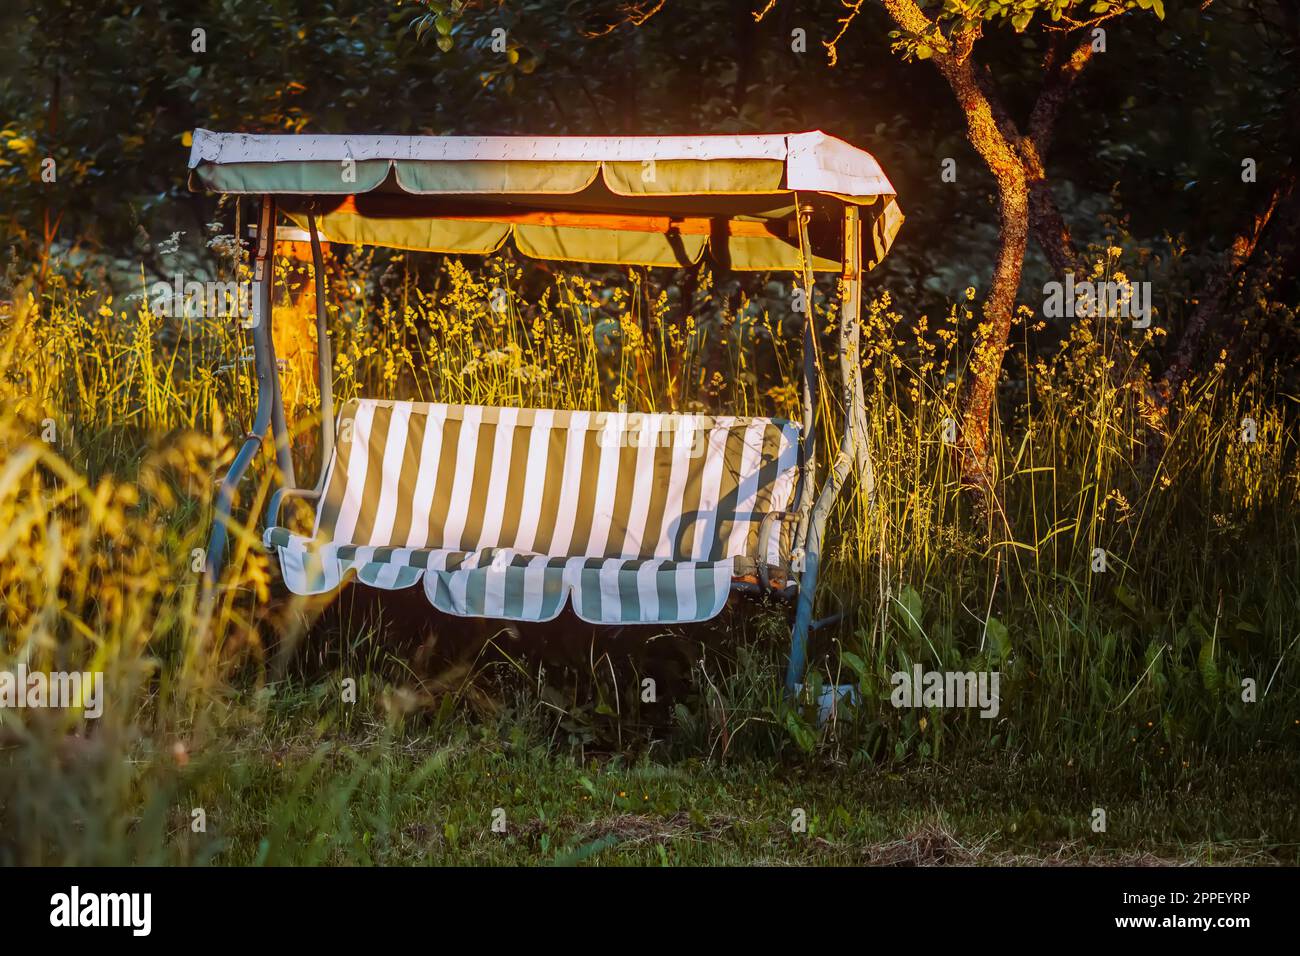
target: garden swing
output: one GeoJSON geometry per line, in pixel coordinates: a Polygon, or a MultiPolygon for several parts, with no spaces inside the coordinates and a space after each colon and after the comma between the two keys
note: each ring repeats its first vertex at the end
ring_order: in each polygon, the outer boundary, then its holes
{"type": "Polygon", "coordinates": [[[823,133],[673,137],[261,135],[195,130],[189,163],[191,189],[260,197],[253,262],[251,330],[258,395],[253,428],[220,484],[208,554],[209,576],[220,574],[235,489],[265,440],[273,440],[279,478],[265,519],[264,544],[277,556],[286,587],[298,594],[330,593],[350,571],[363,584],[386,590],[422,585],[431,605],[448,614],[522,621],[548,621],[569,605],[579,618],[597,624],[674,624],[716,617],[734,589],[798,596],[786,684],[793,693],[803,678],[814,600],[826,521],[848,475],[855,472],[868,502],[875,498],[858,349],[861,273],[883,259],[902,220],[892,187],[872,155],[823,133]],[[326,327],[321,241],[453,254],[491,254],[509,240],[527,257],[576,262],[685,268],[707,254],[720,269],[794,272],[803,286],[802,419],[526,409],[359,398],[334,411],[331,352],[326,327]],[[271,261],[280,213],[294,223],[282,235],[309,240],[315,265],[322,469],[314,486],[297,487],[271,329],[271,261]],[[811,300],[813,272],[839,272],[838,362],[844,390],[842,436],[819,489],[815,416],[819,368],[811,300]],[[309,538],[278,526],[280,507],[288,496],[316,502],[315,526],[309,538]]]}

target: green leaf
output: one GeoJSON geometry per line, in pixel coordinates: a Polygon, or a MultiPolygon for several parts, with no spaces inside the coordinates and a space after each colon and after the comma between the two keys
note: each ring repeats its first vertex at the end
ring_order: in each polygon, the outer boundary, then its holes
{"type": "Polygon", "coordinates": [[[1222,678],[1215,664],[1214,657],[1214,642],[1210,640],[1202,644],[1198,657],[1198,667],[1202,680],[1203,685],[1208,691],[1216,692],[1221,688],[1222,678]]]}
{"type": "Polygon", "coordinates": [[[903,585],[896,600],[899,606],[898,616],[908,633],[915,639],[923,639],[924,633],[921,624],[923,616],[923,603],[920,595],[911,585],[903,585]]]}
{"type": "Polygon", "coordinates": [[[1122,583],[1116,586],[1113,593],[1116,598],[1125,608],[1134,613],[1139,613],[1140,609],[1138,599],[1131,590],[1122,583]]]}
{"type": "Polygon", "coordinates": [[[806,753],[811,753],[815,745],[815,736],[808,727],[792,709],[786,712],[785,722],[786,728],[799,748],[806,753]]]}
{"type": "Polygon", "coordinates": [[[841,651],[840,655],[840,659],[843,664],[855,673],[859,680],[863,679],[866,673],[866,665],[862,658],[852,652],[846,651],[841,651]]]}
{"type": "Polygon", "coordinates": [[[573,849],[558,853],[552,863],[554,867],[571,867],[618,843],[621,838],[616,834],[609,834],[573,849]]]}
{"type": "Polygon", "coordinates": [[[1007,628],[997,618],[989,617],[986,626],[986,634],[988,645],[993,656],[998,661],[1004,661],[1010,653],[1011,645],[1007,628]]]}

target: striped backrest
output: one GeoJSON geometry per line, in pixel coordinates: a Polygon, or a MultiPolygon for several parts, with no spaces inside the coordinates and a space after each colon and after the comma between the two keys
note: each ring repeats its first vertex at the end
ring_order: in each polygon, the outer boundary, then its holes
{"type": "Polygon", "coordinates": [[[313,536],[321,543],[474,551],[497,547],[554,557],[661,558],[679,561],[715,560],[750,553],[764,512],[789,508],[797,476],[799,434],[797,425],[776,419],[541,410],[358,399],[347,402],[339,416],[338,440],[313,536]]]}

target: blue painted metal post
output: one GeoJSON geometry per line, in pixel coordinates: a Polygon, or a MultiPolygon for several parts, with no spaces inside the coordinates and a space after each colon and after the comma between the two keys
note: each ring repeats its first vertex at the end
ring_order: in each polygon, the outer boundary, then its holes
{"type": "Polygon", "coordinates": [[[278,385],[278,373],[271,334],[271,293],[275,211],[273,197],[263,196],[261,200],[254,257],[251,302],[253,313],[251,321],[257,391],[257,404],[253,426],[221,483],[215,504],[213,524],[207,551],[207,579],[210,584],[218,579],[224,562],[234,495],[240,481],[272,428],[277,428],[277,458],[281,458],[279,437],[284,436],[283,447],[287,454],[288,446],[278,385]]]}
{"type": "MultiPolygon", "coordinates": [[[[812,624],[823,539],[827,520],[851,468],[857,461],[861,478],[863,456],[856,446],[865,441],[863,403],[859,354],[859,334],[861,271],[861,226],[857,207],[850,205],[845,207],[843,261],[839,334],[839,356],[845,403],[845,419],[842,439],[825,484],[818,495],[808,522],[804,550],[805,569],[801,577],[786,680],[787,693],[793,698],[801,686],[807,663],[807,641],[812,624]]],[[[801,245],[807,262],[809,255],[805,224],[801,221],[801,245]]],[[[865,458],[868,476],[870,472],[869,454],[865,458]]]]}
{"type": "Polygon", "coordinates": [[[819,370],[815,325],[814,290],[807,230],[813,206],[799,203],[796,210],[803,269],[801,275],[804,291],[804,312],[802,381],[801,462],[797,497],[795,508],[798,519],[792,546],[796,554],[803,553],[815,494],[817,446],[816,411],[818,402],[819,370]]]}

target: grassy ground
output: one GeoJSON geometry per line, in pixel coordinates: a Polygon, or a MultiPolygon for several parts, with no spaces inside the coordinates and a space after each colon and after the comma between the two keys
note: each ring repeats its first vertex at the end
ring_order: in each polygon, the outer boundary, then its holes
{"type": "MultiPolygon", "coordinates": [[[[488,626],[431,617],[426,603],[350,592],[334,603],[285,597],[253,528],[241,529],[215,601],[204,603],[199,584],[215,474],[229,461],[253,400],[235,324],[167,319],[60,278],[45,296],[0,315],[0,669],[100,670],[107,684],[105,716],[0,709],[0,862],[743,862],[1296,861],[1300,683],[1300,475],[1293,395],[1257,370],[1220,365],[1190,384],[1166,413],[1150,406],[1147,360],[1157,333],[1084,320],[1056,339],[1026,318],[1008,373],[995,465],[1002,512],[983,526],[968,515],[943,433],[956,408],[977,303],[968,298],[939,321],[903,315],[882,295],[863,314],[873,449],[882,479],[876,511],[851,494],[835,517],[818,614],[843,613],[813,644],[812,696],[790,707],[781,694],[789,609],[745,601],[707,627],[596,633],[567,618],[514,639],[488,626]],[[912,667],[1000,672],[1000,715],[890,706],[890,675],[912,667]],[[854,684],[863,704],[819,725],[813,700],[819,683],[854,684]]],[[[790,414],[797,396],[789,385],[798,332],[780,286],[748,299],[703,281],[697,307],[683,319],[666,296],[647,307],[618,284],[559,278],[525,296],[518,267],[496,261],[479,274],[445,263],[428,294],[402,284],[376,303],[353,297],[334,313],[339,393],[562,407],[711,409],[790,414]],[[508,311],[490,309],[495,287],[512,289],[508,311]]],[[[304,428],[301,472],[311,475],[311,382],[285,381],[291,419],[304,428]]],[[[242,507],[260,513],[272,478],[264,461],[242,492],[242,507]]],[[[825,383],[819,428],[835,434],[835,382],[825,383]]],[[[1117,249],[1102,256],[1099,273],[1118,273],[1117,249]]]]}
{"type": "Polygon", "coordinates": [[[1085,773],[1071,762],[959,760],[942,765],[856,769],[815,760],[785,765],[754,759],[721,762],[696,758],[677,761],[559,752],[540,728],[506,715],[506,720],[433,729],[387,725],[348,735],[292,717],[271,717],[229,734],[212,747],[193,752],[180,743],[138,756],[116,807],[109,791],[77,792],[90,777],[76,762],[98,759],[91,752],[66,756],[60,783],[33,784],[32,797],[53,801],[28,810],[46,823],[43,842],[9,831],[1,843],[9,862],[284,864],[835,864],[924,865],[1093,863],[1098,864],[1295,864],[1300,857],[1300,811],[1295,802],[1295,758],[1178,766],[1133,764],[1085,773]],[[1105,810],[1105,832],[1093,830],[1096,809],[1105,810]],[[76,795],[84,817],[71,823],[76,795]],[[194,832],[199,808],[204,832],[194,832]]]}

